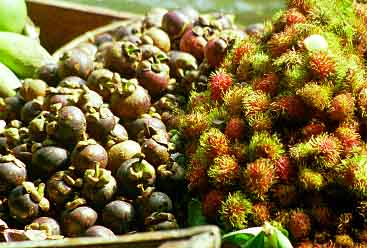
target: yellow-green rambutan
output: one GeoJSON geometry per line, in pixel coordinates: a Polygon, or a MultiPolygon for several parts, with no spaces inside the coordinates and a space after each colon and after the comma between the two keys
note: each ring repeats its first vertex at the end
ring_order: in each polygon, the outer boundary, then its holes
{"type": "Polygon", "coordinates": [[[339,139],[341,143],[343,148],[343,152],[344,156],[351,154],[354,150],[362,145],[361,137],[358,131],[355,127],[351,126],[346,123],[342,123],[334,132],[335,136],[339,139]]]}
{"type": "Polygon", "coordinates": [[[367,196],[367,156],[365,155],[357,155],[350,158],[346,159],[342,161],[343,167],[342,172],[343,182],[346,187],[350,190],[355,193],[359,196],[367,196]]]}
{"type": "Polygon", "coordinates": [[[229,141],[227,138],[219,129],[215,128],[210,128],[210,129],[203,133],[200,138],[199,143],[205,152],[208,158],[212,159],[218,156],[223,155],[229,154],[230,149],[229,148],[229,141]]]}
{"type": "Polygon", "coordinates": [[[264,199],[270,188],[276,181],[274,165],[270,159],[260,158],[251,163],[248,163],[246,168],[243,172],[241,178],[242,185],[245,191],[259,199],[264,199]]]}
{"type": "Polygon", "coordinates": [[[232,117],[227,123],[225,130],[225,132],[224,132],[227,137],[232,140],[239,140],[243,138],[245,134],[246,125],[244,121],[241,118],[237,117],[232,117]]]}
{"type": "Polygon", "coordinates": [[[242,56],[240,63],[237,68],[236,73],[237,79],[240,81],[245,81],[251,78],[252,77],[258,77],[269,71],[271,68],[271,59],[269,55],[262,51],[255,51],[255,52],[247,54],[244,56],[242,56]]]}
{"type": "Polygon", "coordinates": [[[322,174],[321,173],[311,169],[307,168],[303,168],[299,171],[298,178],[298,183],[301,189],[305,190],[306,191],[319,191],[325,186],[326,182],[322,174]]]}
{"type": "Polygon", "coordinates": [[[233,193],[229,193],[227,197],[222,203],[220,211],[220,215],[222,220],[224,224],[227,229],[243,229],[247,227],[248,223],[249,216],[252,210],[252,203],[248,200],[244,194],[239,191],[233,193]]]}
{"type": "Polygon", "coordinates": [[[312,53],[309,57],[309,64],[311,72],[316,79],[325,80],[335,74],[336,68],[336,64],[334,60],[328,55],[323,52],[318,52],[316,53],[312,53]]]}
{"type": "Polygon", "coordinates": [[[200,136],[209,126],[208,120],[208,116],[206,112],[192,111],[194,112],[183,115],[179,118],[179,126],[182,131],[183,134],[187,137],[200,137],[200,136]]]}
{"type": "Polygon", "coordinates": [[[301,98],[297,96],[290,95],[288,96],[282,96],[276,99],[272,102],[270,106],[271,110],[275,115],[283,117],[287,119],[292,119],[299,120],[304,118],[305,116],[305,105],[301,99],[301,98]]]}
{"type": "Polygon", "coordinates": [[[239,177],[239,174],[240,168],[235,158],[229,155],[224,155],[214,158],[213,162],[209,167],[207,171],[207,174],[212,185],[217,188],[226,188],[226,187],[234,185],[239,177]]]}
{"type": "Polygon", "coordinates": [[[328,111],[329,117],[333,120],[341,121],[345,120],[349,118],[353,115],[355,107],[354,104],[354,99],[351,93],[342,93],[340,94],[335,96],[332,100],[328,111]]]}
{"type": "Polygon", "coordinates": [[[256,114],[261,112],[265,112],[269,107],[270,103],[270,99],[269,95],[265,94],[264,92],[252,90],[242,99],[242,106],[245,117],[250,117],[256,114]]]}
{"type": "Polygon", "coordinates": [[[289,184],[275,184],[271,189],[271,199],[280,206],[286,208],[293,206],[297,203],[298,199],[298,190],[295,185],[289,184]]]}
{"type": "Polygon", "coordinates": [[[287,3],[288,8],[294,8],[298,9],[301,13],[307,14],[309,11],[311,7],[311,1],[307,0],[288,0],[287,3]]]}
{"type": "Polygon", "coordinates": [[[232,115],[238,115],[242,113],[242,104],[243,100],[248,93],[253,90],[249,87],[245,87],[240,85],[234,85],[226,92],[223,98],[224,105],[228,112],[232,115]]]}
{"type": "Polygon", "coordinates": [[[223,191],[217,190],[212,190],[210,191],[204,195],[204,197],[202,201],[202,205],[203,213],[207,218],[215,219],[217,216],[221,206],[223,199],[224,201],[225,194],[223,191]]]}
{"type": "Polygon", "coordinates": [[[315,109],[316,110],[322,111],[329,107],[331,100],[332,90],[331,92],[331,87],[327,85],[320,85],[316,83],[312,82],[307,84],[302,88],[298,90],[297,90],[296,94],[301,97],[304,103],[310,107],[315,109]]]}
{"type": "Polygon", "coordinates": [[[286,27],[286,29],[282,32],[273,34],[269,41],[267,42],[267,46],[270,52],[273,57],[277,57],[286,52],[296,44],[297,37],[297,33],[296,29],[292,26],[288,27],[286,27]]]}
{"type": "Polygon", "coordinates": [[[272,116],[269,111],[265,112],[260,112],[250,116],[246,118],[249,127],[253,132],[257,132],[270,131],[273,125],[273,120],[272,116]]]}
{"type": "Polygon", "coordinates": [[[270,220],[271,216],[270,215],[270,204],[266,202],[259,202],[253,204],[252,209],[251,219],[254,225],[257,226],[262,226],[265,222],[270,220]]]}
{"type": "Polygon", "coordinates": [[[311,231],[311,220],[308,214],[306,214],[303,210],[297,209],[290,212],[289,220],[287,226],[290,233],[292,237],[296,240],[300,240],[304,239],[308,237],[311,231]]]}
{"type": "Polygon", "coordinates": [[[355,247],[355,244],[353,240],[349,235],[345,234],[335,235],[335,245],[336,247],[347,248],[351,248],[355,247]]]}
{"type": "Polygon", "coordinates": [[[254,90],[258,90],[263,92],[271,96],[274,96],[277,92],[279,80],[279,78],[276,73],[271,72],[263,75],[261,77],[254,80],[251,83],[254,90]]]}
{"type": "Polygon", "coordinates": [[[233,83],[233,78],[231,74],[222,70],[218,70],[210,76],[208,83],[211,94],[211,99],[215,101],[222,100],[224,94],[228,91],[230,87],[233,83]]]}
{"type": "Polygon", "coordinates": [[[248,148],[249,158],[250,161],[253,161],[258,158],[267,158],[272,160],[276,160],[280,158],[284,153],[285,151],[282,143],[276,134],[271,134],[267,132],[255,132],[251,138],[250,141],[248,148]]]}

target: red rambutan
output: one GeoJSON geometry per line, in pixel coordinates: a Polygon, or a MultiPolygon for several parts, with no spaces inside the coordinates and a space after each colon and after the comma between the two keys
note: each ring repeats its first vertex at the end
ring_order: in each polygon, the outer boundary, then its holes
{"type": "Polygon", "coordinates": [[[211,75],[209,79],[209,86],[211,94],[211,99],[215,101],[221,100],[232,84],[233,83],[233,79],[231,75],[223,70],[220,69],[211,75]]]}
{"type": "Polygon", "coordinates": [[[202,165],[199,161],[195,160],[191,160],[191,165],[187,168],[185,178],[186,176],[189,191],[196,190],[202,191],[208,187],[208,179],[206,173],[206,168],[202,166],[202,165]]]}
{"type": "Polygon", "coordinates": [[[340,157],[342,149],[340,141],[334,136],[330,135],[321,134],[321,135],[314,137],[311,138],[310,143],[311,145],[315,150],[318,153],[317,158],[317,162],[319,166],[326,168],[330,168],[340,162],[340,157]]]}
{"type": "Polygon", "coordinates": [[[311,138],[312,136],[316,136],[321,134],[322,133],[326,131],[326,127],[324,123],[323,122],[313,121],[312,122],[308,124],[302,128],[302,133],[303,137],[307,140],[311,138]]]}
{"type": "Polygon", "coordinates": [[[290,215],[288,225],[288,229],[293,238],[297,240],[301,240],[307,238],[310,233],[311,229],[311,222],[310,218],[306,213],[301,210],[295,210],[290,213],[290,215]]]}
{"type": "Polygon", "coordinates": [[[253,81],[252,84],[254,90],[259,90],[263,92],[272,96],[274,96],[277,92],[278,83],[279,79],[277,75],[274,73],[268,73],[266,74],[260,78],[253,81]]]}
{"type": "Polygon", "coordinates": [[[245,42],[247,43],[241,44],[238,47],[234,48],[233,55],[233,63],[236,67],[237,66],[239,65],[241,60],[244,55],[254,50],[254,46],[252,44],[245,42]]]}
{"type": "Polygon", "coordinates": [[[334,61],[326,54],[321,52],[319,53],[315,53],[311,55],[310,56],[309,60],[311,72],[313,73],[313,75],[319,79],[323,80],[329,77],[335,73],[335,61],[334,61]]]}
{"type": "Polygon", "coordinates": [[[257,226],[261,226],[267,221],[269,221],[270,217],[270,213],[269,206],[270,205],[265,202],[261,202],[253,204],[252,209],[252,215],[251,215],[253,223],[257,226]]]}
{"type": "Polygon", "coordinates": [[[297,172],[295,165],[293,164],[288,156],[282,156],[274,162],[275,170],[275,174],[278,180],[280,180],[284,182],[287,182],[295,176],[297,172]]]}
{"type": "Polygon", "coordinates": [[[287,25],[291,25],[299,23],[304,23],[306,21],[306,17],[296,9],[294,8],[290,9],[285,13],[285,20],[287,25]]]}
{"type": "Polygon", "coordinates": [[[356,147],[360,147],[362,143],[360,135],[356,129],[347,125],[341,124],[335,131],[335,135],[340,141],[342,145],[344,153],[344,155],[347,155],[351,153],[356,147]]]}
{"type": "Polygon", "coordinates": [[[235,158],[229,155],[222,155],[224,156],[220,156],[216,157],[213,161],[213,163],[208,169],[207,174],[211,183],[212,183],[214,187],[221,188],[223,188],[229,186],[234,185],[239,177],[239,172],[240,168],[235,158]]]}
{"type": "Polygon", "coordinates": [[[203,213],[206,217],[211,218],[216,218],[216,217],[221,206],[222,201],[224,200],[224,196],[225,196],[223,192],[218,190],[211,190],[211,191],[207,193],[204,197],[202,201],[202,205],[203,213]]]}
{"type": "Polygon", "coordinates": [[[301,119],[305,117],[305,106],[302,100],[297,96],[282,96],[276,100],[272,103],[271,104],[271,109],[275,114],[279,114],[286,117],[286,118],[295,119],[301,119]]]}
{"type": "Polygon", "coordinates": [[[342,121],[352,116],[354,112],[354,100],[351,93],[343,93],[334,97],[331,103],[329,110],[329,117],[333,120],[342,121]]]}
{"type": "Polygon", "coordinates": [[[245,123],[241,118],[237,117],[232,117],[228,122],[225,129],[225,134],[228,138],[233,139],[239,139],[243,138],[245,130],[245,123]]]}
{"type": "Polygon", "coordinates": [[[251,163],[247,164],[247,168],[243,172],[242,178],[242,183],[245,190],[260,199],[264,199],[270,188],[274,184],[276,179],[275,174],[274,166],[270,159],[260,158],[251,163]]]}

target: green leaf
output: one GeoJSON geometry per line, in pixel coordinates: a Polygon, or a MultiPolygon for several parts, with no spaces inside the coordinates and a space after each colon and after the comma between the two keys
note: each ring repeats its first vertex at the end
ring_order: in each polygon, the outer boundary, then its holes
{"type": "Polygon", "coordinates": [[[188,225],[191,226],[195,226],[204,225],[208,224],[204,215],[203,214],[202,210],[202,206],[201,202],[198,199],[192,198],[188,204],[188,225]]]}
{"type": "Polygon", "coordinates": [[[249,228],[233,232],[223,235],[222,239],[224,242],[228,242],[234,244],[235,244],[241,247],[245,247],[246,243],[260,233],[262,229],[262,227],[252,227],[254,228],[249,228]]]}
{"type": "Polygon", "coordinates": [[[264,246],[265,233],[262,230],[261,232],[251,239],[243,246],[240,248],[263,248],[264,246]]]}
{"type": "Polygon", "coordinates": [[[286,236],[279,230],[276,228],[274,228],[277,235],[278,241],[278,248],[293,248],[292,244],[290,242],[286,236]]]}

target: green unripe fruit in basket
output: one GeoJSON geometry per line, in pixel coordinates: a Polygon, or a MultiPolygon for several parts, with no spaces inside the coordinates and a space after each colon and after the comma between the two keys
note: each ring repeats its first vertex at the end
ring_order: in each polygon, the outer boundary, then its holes
{"type": "Polygon", "coordinates": [[[0,3],[0,31],[4,31],[17,33],[21,33],[23,30],[25,26],[27,17],[27,9],[26,5],[25,0],[1,0],[0,3]]]}

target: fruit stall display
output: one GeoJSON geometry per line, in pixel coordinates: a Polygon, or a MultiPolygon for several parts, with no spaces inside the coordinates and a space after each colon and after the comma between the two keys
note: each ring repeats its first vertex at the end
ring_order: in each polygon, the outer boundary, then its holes
{"type": "Polygon", "coordinates": [[[288,0],[288,6],[262,25],[251,25],[246,28],[236,27],[233,16],[221,13],[201,14],[190,8],[171,10],[154,9],[142,17],[91,32],[62,48],[52,57],[35,38],[23,36],[27,14],[24,1],[5,1],[0,3],[13,7],[19,22],[8,22],[12,7],[6,13],[0,8],[0,66],[0,230],[3,241],[25,241],[60,240],[71,237],[99,237],[111,240],[122,234],[167,230],[211,224],[221,227],[224,247],[367,247],[367,163],[366,130],[367,93],[365,62],[367,47],[367,5],[350,0],[288,0]]]}

